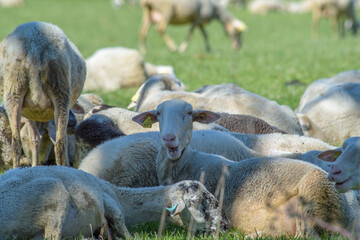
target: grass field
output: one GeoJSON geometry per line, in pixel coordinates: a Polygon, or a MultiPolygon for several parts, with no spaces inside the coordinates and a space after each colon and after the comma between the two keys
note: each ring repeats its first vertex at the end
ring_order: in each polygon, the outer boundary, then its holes
{"type": "MultiPolygon", "coordinates": [[[[232,13],[247,24],[249,29],[244,35],[244,46],[238,53],[233,51],[229,40],[218,22],[213,22],[207,26],[211,45],[213,50],[210,54],[206,52],[200,32],[196,30],[187,50],[184,54],[170,52],[154,29],[150,30],[147,43],[148,49],[145,60],[155,64],[172,65],[175,69],[177,75],[186,85],[188,90],[194,90],[206,84],[234,83],[248,90],[295,109],[307,85],[316,79],[330,77],[340,72],[355,69],[360,69],[360,36],[354,37],[348,31],[345,38],[333,38],[328,20],[322,20],[320,24],[320,37],[316,40],[311,38],[311,14],[294,15],[282,13],[274,13],[263,16],[254,15],[242,9],[229,8],[232,13]],[[304,85],[285,85],[292,80],[299,80],[304,85]]],[[[58,25],[77,46],[85,58],[93,54],[97,49],[112,46],[122,46],[132,48],[138,48],[138,35],[141,18],[141,10],[137,7],[125,6],[119,9],[113,9],[109,0],[28,0],[25,7],[8,9],[0,8],[0,39],[6,36],[19,24],[30,21],[46,21],[58,25]]],[[[130,99],[137,89],[131,88],[108,93],[96,92],[109,104],[124,107],[130,103],[130,99]]],[[[167,29],[169,34],[178,44],[183,40],[190,26],[171,27],[167,29]]],[[[132,230],[134,232],[145,231],[138,236],[139,239],[156,238],[156,226],[143,226],[132,230]]],[[[165,239],[184,239],[187,231],[170,228],[165,239]]],[[[226,239],[239,239],[240,235],[233,233],[222,237],[226,239]]]]}

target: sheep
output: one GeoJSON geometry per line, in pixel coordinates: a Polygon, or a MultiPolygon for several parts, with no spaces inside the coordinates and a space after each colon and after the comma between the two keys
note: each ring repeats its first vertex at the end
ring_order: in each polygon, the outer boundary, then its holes
{"type": "Polygon", "coordinates": [[[195,27],[199,27],[203,36],[205,42],[206,50],[210,51],[211,49],[208,41],[208,37],[204,27],[204,25],[214,19],[219,20],[223,26],[225,31],[231,40],[233,49],[239,49],[241,46],[241,40],[242,32],[246,30],[246,25],[241,21],[231,16],[224,7],[212,0],[182,0],[184,1],[168,0],[163,1],[155,0],[141,0],[140,4],[143,10],[143,17],[140,29],[139,40],[140,38],[140,50],[142,53],[146,53],[146,47],[145,42],[148,31],[152,23],[156,24],[158,33],[159,33],[168,47],[172,51],[176,51],[177,47],[173,40],[165,33],[166,28],[168,24],[180,25],[190,23],[191,25],[190,29],[184,42],[179,46],[179,51],[183,53],[186,49],[195,27]]]}
{"type": "Polygon", "coordinates": [[[24,6],[25,4],[24,0],[0,0],[0,6],[3,7],[15,7],[24,6]]]}
{"type": "Polygon", "coordinates": [[[295,204],[296,208],[295,213],[308,217],[313,217],[328,222],[336,223],[346,227],[349,222],[349,210],[331,183],[326,177],[326,173],[314,165],[299,161],[286,159],[274,159],[263,161],[259,159],[246,160],[239,162],[234,162],[218,155],[202,153],[192,149],[188,146],[192,133],[192,121],[198,121],[203,123],[212,122],[218,119],[219,115],[213,112],[204,110],[193,110],[192,105],[182,100],[175,99],[162,102],[155,110],[142,113],[132,119],[143,126],[145,121],[160,122],[160,151],[156,160],[156,166],[159,183],[165,186],[186,179],[199,179],[201,172],[205,173],[204,185],[210,192],[214,193],[221,174],[223,166],[226,166],[228,173],[225,178],[224,210],[232,226],[247,233],[251,233],[255,230],[266,234],[277,235],[288,234],[292,236],[312,236],[320,232],[315,223],[307,221],[300,217],[291,218],[286,210],[290,205],[295,204]],[[332,210],[330,215],[328,209],[332,210]]]}
{"type": "Polygon", "coordinates": [[[134,189],[117,187],[92,175],[76,169],[60,166],[40,166],[38,167],[10,170],[0,176],[0,222],[1,226],[0,233],[0,239],[16,238],[23,239],[43,238],[58,240],[65,238],[77,238],[81,233],[83,237],[92,237],[94,231],[100,228],[106,233],[120,237],[131,237],[126,225],[132,225],[149,221],[159,221],[161,217],[164,207],[172,205],[174,209],[170,209],[172,215],[180,214],[181,220],[189,223],[189,216],[193,216],[200,230],[209,229],[211,233],[215,233],[217,224],[223,229],[228,225],[228,219],[220,212],[218,203],[214,196],[210,194],[200,182],[194,181],[185,181],[169,186],[134,189]]]}
{"type": "Polygon", "coordinates": [[[218,113],[221,117],[220,119],[215,122],[216,123],[224,127],[232,132],[236,132],[250,134],[256,134],[279,133],[283,133],[285,134],[286,132],[279,129],[275,127],[270,125],[266,122],[261,119],[248,115],[235,114],[223,113],[218,113]]]}
{"type": "MultiPolygon", "coordinates": [[[[86,74],[86,66],[82,56],[74,44],[70,42],[66,36],[60,28],[52,24],[43,22],[28,22],[20,25],[0,43],[0,94],[3,95],[4,105],[8,115],[12,133],[12,142],[11,147],[12,151],[13,167],[18,167],[21,151],[20,128],[20,119],[22,115],[32,121],[48,121],[55,118],[56,134],[56,142],[55,146],[56,162],[59,165],[68,165],[66,137],[66,129],[69,117],[68,112],[75,103],[82,90],[86,74]]],[[[36,128],[35,124],[30,124],[35,129],[32,131],[36,132],[36,128]]]]}
{"type": "MultiPolygon", "coordinates": [[[[12,158],[11,143],[11,130],[9,121],[5,110],[3,106],[0,105],[0,171],[3,171],[8,169],[12,167],[12,161],[11,156],[12,158]]],[[[20,165],[31,165],[31,160],[24,155],[21,155],[20,160],[20,165]]]]}
{"type": "Polygon", "coordinates": [[[266,14],[269,12],[283,12],[287,10],[287,4],[279,0],[253,0],[255,1],[251,1],[248,7],[248,8],[251,13],[258,14],[266,14]]]}
{"type": "Polygon", "coordinates": [[[314,137],[322,140],[334,145],[341,145],[344,140],[351,137],[360,135],[360,131],[357,127],[360,122],[360,111],[359,107],[360,101],[360,97],[359,93],[360,89],[360,84],[354,83],[346,83],[342,84],[333,85],[318,95],[314,96],[312,100],[306,103],[302,108],[298,108],[298,113],[297,113],[304,135],[314,137]]]}
{"type": "Polygon", "coordinates": [[[142,112],[153,109],[163,101],[175,98],[185,100],[190,103],[196,108],[209,110],[217,112],[225,112],[235,114],[244,114],[253,116],[261,119],[265,121],[269,124],[277,128],[290,134],[295,134],[302,135],[302,131],[295,113],[290,107],[283,105],[279,105],[277,102],[269,100],[264,97],[258,95],[247,91],[236,85],[232,84],[226,84],[206,86],[194,92],[186,92],[182,90],[177,90],[173,91],[163,87],[165,77],[167,82],[170,78],[175,79],[175,77],[159,75],[156,75],[147,80],[142,87],[139,88],[139,92],[135,98],[136,104],[135,111],[142,112]]]}
{"type": "Polygon", "coordinates": [[[154,65],[145,63],[142,56],[137,50],[121,47],[109,47],[107,48],[98,49],[93,55],[86,59],[87,75],[84,87],[85,91],[97,90],[112,91],[122,88],[138,86],[142,84],[149,77],[162,71],[164,73],[174,74],[174,69],[170,66],[161,66],[158,68],[154,65]]]}
{"type": "Polygon", "coordinates": [[[314,150],[323,151],[335,149],[336,147],[316,138],[295,135],[293,134],[283,134],[279,133],[263,134],[251,134],[233,133],[229,133],[234,137],[243,143],[247,147],[257,152],[263,156],[273,156],[286,154],[293,153],[305,153],[314,150]]]}
{"type": "Polygon", "coordinates": [[[333,34],[338,36],[339,32],[339,26],[341,29],[341,34],[344,35],[344,19],[350,19],[352,22],[352,31],[354,35],[356,35],[358,26],[359,25],[357,21],[355,7],[354,8],[355,3],[354,0],[314,0],[312,7],[312,23],[313,33],[314,37],[318,37],[319,27],[318,28],[320,18],[325,17],[329,19],[332,27],[333,34]]]}
{"type": "Polygon", "coordinates": [[[352,137],[345,140],[341,148],[337,149],[333,151],[329,151],[322,154],[321,159],[325,160],[332,162],[331,168],[328,174],[328,180],[335,182],[335,186],[338,191],[342,193],[346,192],[350,190],[360,190],[359,169],[359,160],[360,138],[358,137],[352,137]]]}
{"type": "MultiPolygon", "coordinates": [[[[139,133],[112,139],[94,147],[94,142],[90,139],[86,142],[89,146],[90,151],[85,147],[81,148],[77,148],[77,159],[82,159],[78,168],[121,187],[142,187],[155,186],[159,185],[156,173],[156,157],[159,152],[159,132],[146,132],[144,133],[139,133]]],[[[195,149],[204,152],[221,155],[235,161],[239,161],[257,156],[258,154],[245,146],[244,144],[230,135],[223,132],[212,130],[202,130],[200,131],[194,131],[190,145],[195,149]]]]}
{"type": "Polygon", "coordinates": [[[331,87],[335,85],[349,83],[356,83],[360,84],[360,70],[352,70],[343,72],[329,78],[323,78],[312,82],[306,89],[301,97],[299,104],[296,110],[294,111],[297,113],[301,111],[305,106],[307,104],[314,100],[316,98],[322,95],[331,87]]]}

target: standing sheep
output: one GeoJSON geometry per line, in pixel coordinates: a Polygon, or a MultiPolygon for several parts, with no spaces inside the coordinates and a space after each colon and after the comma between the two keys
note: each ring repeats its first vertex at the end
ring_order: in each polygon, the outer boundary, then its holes
{"type": "Polygon", "coordinates": [[[330,21],[334,36],[339,34],[339,27],[341,30],[341,34],[344,35],[344,23],[346,19],[352,20],[352,31],[354,35],[357,34],[358,23],[356,18],[355,1],[353,0],[314,0],[312,6],[312,19],[313,35],[318,38],[319,26],[318,28],[320,18],[325,17],[329,19],[330,21]]]}
{"type": "Polygon", "coordinates": [[[191,26],[185,41],[179,46],[179,51],[183,53],[186,49],[195,27],[199,27],[204,38],[207,51],[210,51],[210,46],[208,42],[208,37],[204,27],[204,25],[214,19],[219,20],[223,26],[225,31],[231,40],[234,49],[239,49],[241,46],[241,36],[243,31],[247,28],[245,24],[239,20],[232,17],[220,4],[210,0],[184,0],[180,1],[174,0],[142,0],[141,4],[143,11],[143,19],[141,24],[140,37],[140,49],[144,54],[146,51],[145,40],[149,29],[152,23],[156,23],[157,27],[157,30],[170,50],[172,51],[176,51],[177,47],[173,40],[165,33],[166,28],[168,24],[180,25],[190,23],[191,26]]]}
{"type": "Polygon", "coordinates": [[[33,132],[36,132],[36,125],[33,121],[45,122],[55,118],[56,134],[56,142],[55,147],[56,163],[60,165],[68,164],[66,137],[66,130],[69,116],[68,116],[70,108],[74,105],[83,88],[86,74],[86,67],[82,56],[74,44],[69,41],[69,40],[60,28],[49,23],[41,22],[31,22],[20,25],[0,43],[0,91],[3,96],[6,111],[8,115],[12,133],[12,152],[13,166],[18,167],[21,151],[20,128],[20,120],[22,115],[32,121],[31,127],[33,132]]]}
{"type": "Polygon", "coordinates": [[[157,109],[140,114],[132,119],[142,125],[146,121],[155,122],[159,121],[161,149],[156,161],[157,174],[160,184],[170,184],[186,179],[199,179],[201,172],[205,173],[204,184],[210,192],[214,193],[222,171],[223,165],[227,167],[229,173],[225,178],[224,210],[230,221],[232,226],[248,233],[259,231],[266,234],[277,235],[288,234],[292,236],[310,236],[320,234],[318,226],[305,218],[311,217],[347,227],[349,222],[349,210],[331,183],[327,180],[325,172],[311,164],[299,161],[286,159],[275,159],[263,161],[259,159],[246,160],[239,162],[234,162],[220,156],[199,152],[191,149],[188,145],[191,138],[193,120],[205,123],[217,120],[219,116],[215,113],[203,110],[194,110],[190,104],[180,100],[174,99],[160,104],[157,109]],[[293,209],[296,217],[292,218],[287,210],[291,206],[297,206],[293,209]]]}
{"type": "Polygon", "coordinates": [[[214,196],[209,193],[201,183],[194,181],[185,181],[169,186],[134,189],[117,187],[92,175],[76,169],[60,166],[40,167],[10,170],[0,176],[0,239],[34,239],[42,238],[58,240],[65,238],[76,238],[81,234],[85,237],[91,237],[96,230],[100,228],[106,234],[125,238],[132,237],[125,226],[151,221],[160,221],[164,207],[174,205],[175,209],[170,213],[174,216],[178,214],[185,223],[189,223],[189,217],[193,215],[198,228],[202,230],[208,229],[212,233],[216,233],[217,223],[223,229],[227,226],[228,220],[219,212],[218,203],[214,196]],[[200,207],[196,208],[199,202],[200,207]]]}

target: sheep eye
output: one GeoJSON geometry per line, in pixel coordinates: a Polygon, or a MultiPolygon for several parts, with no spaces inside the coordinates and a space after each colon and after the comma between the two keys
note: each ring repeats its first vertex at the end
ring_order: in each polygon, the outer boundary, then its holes
{"type": "Polygon", "coordinates": [[[156,115],[159,116],[160,115],[160,111],[156,111],[156,115]]]}

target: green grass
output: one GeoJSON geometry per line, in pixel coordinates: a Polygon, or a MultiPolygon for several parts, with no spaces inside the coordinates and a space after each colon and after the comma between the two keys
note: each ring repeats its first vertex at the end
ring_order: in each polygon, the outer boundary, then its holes
{"type": "MultiPolygon", "coordinates": [[[[320,37],[315,40],[311,38],[311,14],[296,15],[273,13],[263,16],[253,15],[244,10],[231,8],[232,14],[244,21],[250,29],[244,33],[244,45],[240,52],[234,52],[231,48],[229,39],[225,35],[221,25],[217,22],[210,23],[206,28],[209,34],[210,42],[213,50],[210,54],[206,52],[200,32],[196,30],[186,52],[182,54],[170,52],[154,29],[151,29],[147,39],[148,53],[144,57],[146,61],[156,64],[171,65],[175,68],[176,74],[186,85],[188,90],[194,90],[206,84],[234,83],[248,90],[295,109],[303,92],[308,84],[317,79],[332,76],[340,72],[359,68],[360,44],[360,38],[347,33],[345,38],[333,38],[328,20],[322,20],[320,24],[320,37]],[[304,83],[304,86],[298,85],[286,86],[286,83],[295,79],[304,83]]],[[[8,9],[0,8],[0,39],[6,36],[19,24],[30,21],[46,21],[58,25],[77,46],[85,58],[93,54],[97,49],[112,46],[122,46],[132,48],[138,48],[138,35],[141,18],[141,10],[137,7],[124,6],[120,9],[113,9],[109,0],[28,0],[25,7],[8,9]]],[[[97,92],[104,100],[108,104],[125,107],[130,103],[130,99],[137,88],[129,88],[107,93],[97,92]]],[[[138,239],[156,238],[156,226],[149,224],[131,230],[139,234],[138,239]]],[[[184,38],[190,26],[170,26],[167,31],[172,38],[179,44],[184,38]]],[[[169,228],[165,234],[165,239],[185,239],[187,230],[181,228],[169,228]]],[[[225,234],[222,239],[238,239],[242,236],[235,232],[225,234]]]]}

